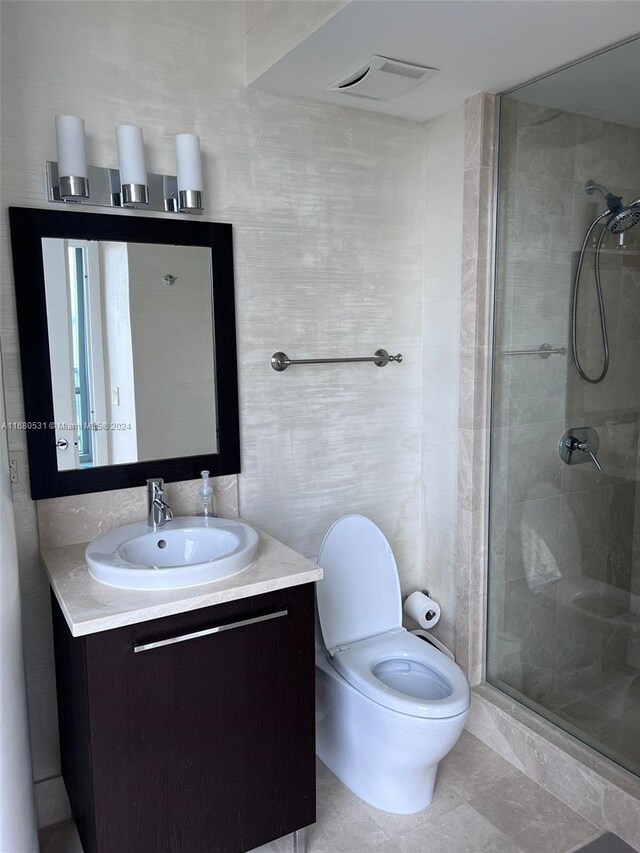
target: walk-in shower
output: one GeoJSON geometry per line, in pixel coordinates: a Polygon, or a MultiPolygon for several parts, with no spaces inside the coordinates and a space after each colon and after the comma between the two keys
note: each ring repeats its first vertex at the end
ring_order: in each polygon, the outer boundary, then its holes
{"type": "Polygon", "coordinates": [[[487,681],[632,772],[640,775],[640,108],[636,83],[640,69],[640,38],[508,93],[500,99],[495,320],[492,396],[487,657],[487,681]]]}

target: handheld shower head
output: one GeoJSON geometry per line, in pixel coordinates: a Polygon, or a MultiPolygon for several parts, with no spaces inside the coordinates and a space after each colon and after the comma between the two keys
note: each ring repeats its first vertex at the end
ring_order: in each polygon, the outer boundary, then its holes
{"type": "Polygon", "coordinates": [[[629,230],[640,222],[640,197],[630,204],[616,211],[612,211],[612,215],[606,223],[606,227],[612,234],[622,234],[629,230]]]}

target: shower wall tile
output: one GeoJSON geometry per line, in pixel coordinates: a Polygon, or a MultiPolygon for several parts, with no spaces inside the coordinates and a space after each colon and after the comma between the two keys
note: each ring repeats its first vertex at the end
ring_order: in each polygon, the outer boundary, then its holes
{"type": "Polygon", "coordinates": [[[493,151],[495,128],[495,97],[481,93],[465,102],[466,142],[465,146],[462,304],[460,344],[458,443],[458,534],[456,552],[458,571],[456,589],[456,657],[472,683],[478,683],[484,675],[484,615],[486,611],[486,565],[487,473],[491,362],[490,333],[493,317],[492,281],[493,203],[493,151]]]}
{"type": "Polygon", "coordinates": [[[627,186],[631,181],[632,176],[630,170],[632,165],[629,155],[631,136],[629,127],[586,116],[575,116],[576,128],[575,167],[574,177],[576,181],[594,180],[607,186],[627,186]],[[602,176],[603,169],[607,175],[602,176]]]}
{"type": "Polygon", "coordinates": [[[606,580],[607,557],[609,545],[609,510],[611,491],[609,487],[594,489],[562,495],[562,527],[563,533],[560,552],[560,561],[564,574],[571,577],[580,575],[601,580],[606,580]]]}
{"type": "Polygon", "coordinates": [[[525,577],[532,589],[554,581],[560,577],[561,527],[561,513],[562,497],[558,494],[554,496],[515,503],[509,502],[507,507],[506,552],[505,576],[506,580],[525,577]]]}
{"type": "Polygon", "coordinates": [[[460,347],[475,347],[477,333],[476,326],[478,289],[478,259],[474,257],[462,261],[462,283],[460,313],[460,347]]]}
{"type": "MultiPolygon", "coordinates": [[[[578,340],[585,343],[592,342],[598,343],[601,349],[602,335],[600,317],[597,300],[591,297],[593,291],[591,264],[593,260],[593,253],[589,253],[584,268],[584,276],[580,286],[577,315],[577,326],[578,340]]],[[[608,318],[607,329],[613,340],[619,340],[619,311],[622,275],[621,257],[615,257],[616,263],[609,266],[602,266],[600,277],[606,316],[608,318]]]]}
{"type": "Polygon", "coordinates": [[[506,634],[518,648],[518,654],[521,667],[521,683],[515,686],[534,699],[539,695],[553,687],[556,646],[555,635],[556,605],[556,590],[553,582],[535,589],[530,588],[525,578],[506,582],[505,587],[505,612],[504,629],[506,634]]]}
{"type": "Polygon", "coordinates": [[[559,438],[563,431],[563,420],[535,424],[515,425],[509,429],[507,439],[508,471],[507,487],[509,504],[511,504],[559,495],[561,490],[562,464],[557,451],[559,438]],[[536,465],[530,464],[535,459],[536,465]]]}
{"type": "Polygon", "coordinates": [[[577,116],[563,111],[520,101],[518,110],[517,155],[517,165],[518,171],[556,177],[561,180],[571,179],[574,173],[577,124],[577,116]]]}
{"type": "Polygon", "coordinates": [[[465,168],[469,169],[478,168],[482,165],[491,166],[491,162],[483,162],[483,123],[485,106],[482,97],[470,98],[465,105],[465,141],[464,146],[465,168]]]}
{"type": "Polygon", "coordinates": [[[477,511],[482,509],[485,501],[486,481],[486,472],[477,469],[476,464],[478,458],[487,456],[488,431],[484,429],[466,429],[460,428],[459,432],[458,506],[468,511],[477,511]]]}
{"type": "MultiPolygon", "coordinates": [[[[640,371],[638,367],[640,363],[640,341],[620,341],[618,345],[618,359],[616,379],[617,379],[618,407],[624,409],[640,410],[640,371]]],[[[638,297],[640,301],[640,290],[638,297]]]]}
{"type": "MultiPolygon", "coordinates": [[[[516,177],[518,147],[517,143],[518,133],[518,115],[520,107],[520,101],[511,97],[502,97],[500,105],[500,160],[499,165],[501,172],[513,172],[514,182],[516,177]]],[[[503,183],[504,175],[500,174],[500,194],[504,191],[503,183]]]]}
{"type": "Polygon", "coordinates": [[[634,257],[623,257],[623,265],[620,286],[618,330],[618,340],[640,342],[640,299],[638,295],[640,291],[640,256],[634,257]]]}
{"type": "MultiPolygon", "coordinates": [[[[516,350],[530,349],[537,350],[544,342],[555,348],[567,345],[569,324],[568,293],[563,295],[563,288],[555,283],[550,287],[545,286],[540,276],[533,276],[526,282],[513,281],[512,314],[510,329],[510,348],[516,350]]],[[[558,278],[560,282],[568,278],[568,272],[565,265],[558,265],[558,278]]]]}
{"type": "Polygon", "coordinates": [[[567,366],[562,356],[551,354],[548,358],[532,355],[510,357],[511,365],[509,376],[509,423],[513,425],[537,424],[564,419],[566,401],[566,384],[567,366]]]}
{"type": "Polygon", "coordinates": [[[515,174],[515,196],[512,200],[512,210],[507,227],[507,246],[517,247],[517,256],[524,260],[548,260],[554,251],[566,251],[567,241],[571,238],[573,182],[559,179],[554,175],[538,174],[534,172],[522,173],[519,169],[515,174]],[[529,253],[528,259],[524,251],[529,253]]]}

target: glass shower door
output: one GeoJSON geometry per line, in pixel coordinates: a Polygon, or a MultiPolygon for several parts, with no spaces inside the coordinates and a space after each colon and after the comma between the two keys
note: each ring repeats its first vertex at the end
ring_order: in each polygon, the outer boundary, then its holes
{"type": "Polygon", "coordinates": [[[634,86],[620,84],[620,65],[640,68],[639,39],[527,86],[501,99],[498,211],[498,240],[491,442],[489,595],[487,680],[635,773],[640,774],[640,493],[639,482],[640,346],[640,207],[632,204],[640,195],[640,110],[634,86]],[[583,262],[576,302],[574,359],[572,321],[576,272],[584,241],[583,262]],[[584,185],[591,180],[602,186],[587,193],[584,185]],[[595,285],[597,265],[602,300],[595,285]]]}

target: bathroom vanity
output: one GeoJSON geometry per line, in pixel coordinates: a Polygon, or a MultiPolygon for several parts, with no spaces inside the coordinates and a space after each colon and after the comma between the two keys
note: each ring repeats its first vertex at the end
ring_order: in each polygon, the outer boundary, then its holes
{"type": "Polygon", "coordinates": [[[49,549],[42,554],[52,588],[57,686],[63,774],[84,853],[242,853],[315,822],[314,647],[314,581],[322,577],[321,569],[262,532],[257,559],[244,572],[221,581],[187,589],[140,591],[111,588],[90,578],[84,560],[85,544],[49,549]]]}

